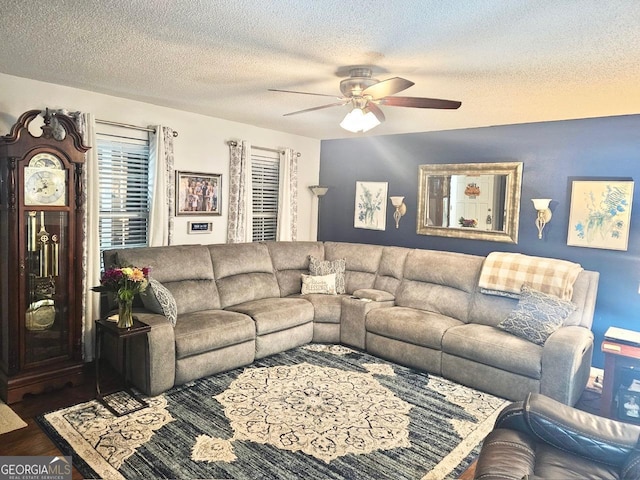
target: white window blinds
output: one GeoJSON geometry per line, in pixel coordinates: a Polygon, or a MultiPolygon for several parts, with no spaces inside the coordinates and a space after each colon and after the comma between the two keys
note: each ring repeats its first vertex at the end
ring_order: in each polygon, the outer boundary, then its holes
{"type": "Polygon", "coordinates": [[[252,241],[276,240],[279,187],[279,153],[254,149],[251,156],[252,198],[252,222],[253,230],[252,241]]]}
{"type": "Polygon", "coordinates": [[[99,223],[100,249],[146,246],[150,205],[149,166],[149,141],[98,134],[97,141],[100,183],[100,216],[99,223]]]}

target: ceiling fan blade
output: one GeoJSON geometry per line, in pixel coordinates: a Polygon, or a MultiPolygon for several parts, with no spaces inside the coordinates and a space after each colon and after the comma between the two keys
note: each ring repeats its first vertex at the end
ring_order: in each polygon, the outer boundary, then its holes
{"type": "Polygon", "coordinates": [[[316,93],[305,92],[295,91],[276,89],[268,89],[268,91],[299,94],[310,95],[311,95],[327,97],[336,98],[342,98],[335,95],[331,95],[316,93]]]}
{"type": "Polygon", "coordinates": [[[386,96],[393,95],[414,85],[414,82],[398,77],[394,77],[382,81],[368,87],[362,92],[362,96],[369,95],[374,99],[379,99],[386,96]]]}
{"type": "Polygon", "coordinates": [[[385,121],[385,116],[383,112],[377,105],[372,102],[369,102],[366,107],[369,110],[374,114],[380,123],[381,123],[385,121]]]}
{"type": "Polygon", "coordinates": [[[378,100],[378,103],[382,105],[404,107],[423,108],[446,109],[458,109],[461,105],[461,101],[456,101],[448,100],[417,97],[404,97],[390,96],[378,100]]]}
{"type": "Polygon", "coordinates": [[[333,103],[319,106],[306,109],[292,112],[284,114],[283,116],[289,116],[308,112],[323,109],[332,107],[337,106],[342,106],[349,102],[349,100],[345,100],[347,101],[333,103]]]}

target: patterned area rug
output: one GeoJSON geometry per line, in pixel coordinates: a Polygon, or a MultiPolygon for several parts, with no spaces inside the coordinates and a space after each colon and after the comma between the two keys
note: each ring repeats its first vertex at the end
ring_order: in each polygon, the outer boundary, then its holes
{"type": "Polygon", "coordinates": [[[27,425],[10,407],[0,400],[0,434],[7,433],[11,431],[26,427],[27,425]]]}
{"type": "Polygon", "coordinates": [[[496,415],[508,402],[502,399],[340,346],[310,345],[259,360],[250,366],[195,381],[149,399],[150,408],[116,419],[95,400],[50,413],[38,418],[39,423],[86,478],[131,479],[168,478],[191,479],[432,479],[455,478],[468,467],[478,453],[479,444],[492,427],[496,415]]]}

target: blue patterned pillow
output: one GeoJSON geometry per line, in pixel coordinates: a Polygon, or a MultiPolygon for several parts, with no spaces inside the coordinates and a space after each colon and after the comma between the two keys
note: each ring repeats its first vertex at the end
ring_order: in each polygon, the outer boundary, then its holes
{"type": "Polygon", "coordinates": [[[499,328],[539,345],[543,345],[551,334],[561,327],[565,319],[576,309],[576,305],[571,302],[549,294],[538,291],[527,286],[523,285],[517,307],[509,314],[507,318],[498,324],[499,328]]]}
{"type": "Polygon", "coordinates": [[[143,293],[141,292],[140,296],[146,309],[159,314],[163,314],[175,328],[177,320],[177,305],[175,299],[169,290],[156,280],[152,278],[149,279],[149,284],[143,293]]]}

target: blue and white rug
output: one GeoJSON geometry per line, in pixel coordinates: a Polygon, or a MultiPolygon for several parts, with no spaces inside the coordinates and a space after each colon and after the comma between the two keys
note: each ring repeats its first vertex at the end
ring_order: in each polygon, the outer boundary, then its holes
{"type": "Polygon", "coordinates": [[[124,479],[335,479],[432,479],[457,478],[475,458],[481,441],[492,428],[496,415],[509,402],[426,373],[412,370],[342,346],[310,345],[259,360],[250,366],[195,381],[148,399],[151,407],[117,419],[95,400],[49,413],[39,418],[40,424],[66,455],[72,455],[74,464],[85,478],[124,479]]]}

